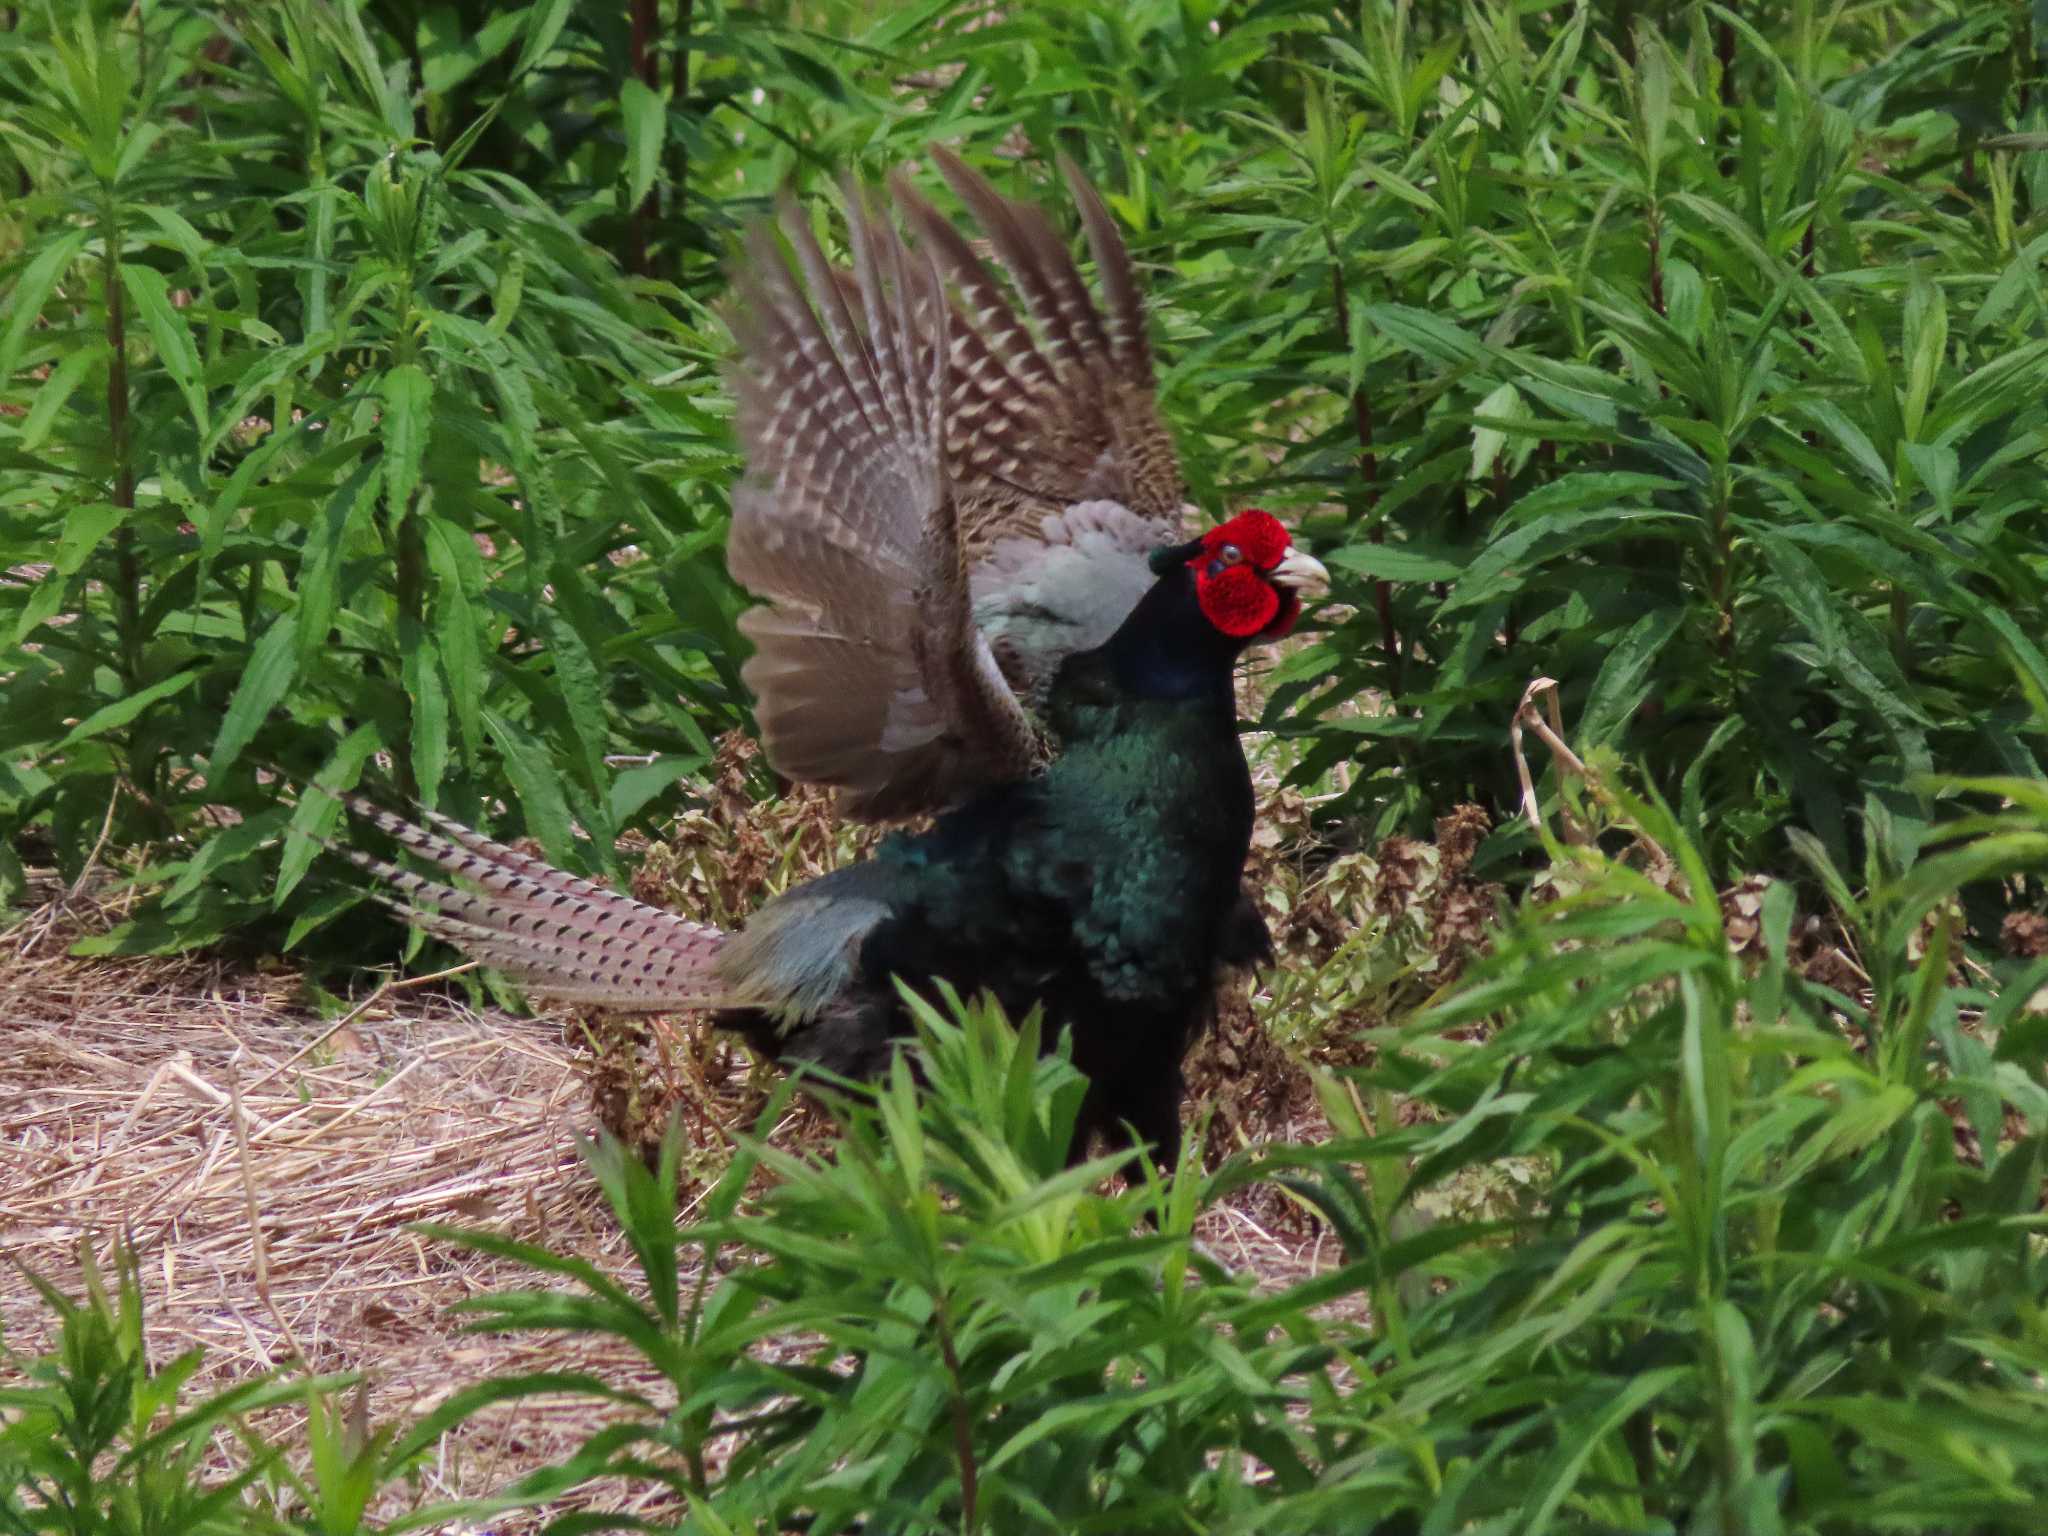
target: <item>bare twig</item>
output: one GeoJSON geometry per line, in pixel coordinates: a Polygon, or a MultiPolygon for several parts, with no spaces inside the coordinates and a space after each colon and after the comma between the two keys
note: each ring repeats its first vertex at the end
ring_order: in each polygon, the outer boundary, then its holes
{"type": "MultiPolygon", "coordinates": [[[[1551,751],[1561,774],[1568,772],[1582,779],[1587,778],[1585,765],[1563,740],[1561,717],[1556,699],[1557,680],[1538,676],[1527,685],[1511,721],[1510,740],[1522,793],[1522,811],[1532,830],[1540,830],[1545,825],[1532,776],[1523,750],[1522,735],[1525,725],[1536,732],[1551,751]],[[1547,723],[1533,701],[1547,694],[1552,719],[1547,723]]],[[[1561,839],[1568,845],[1582,845],[1590,841],[1584,828],[1567,812],[1562,815],[1561,839]]]]}
{"type": "Polygon", "coordinates": [[[307,1357],[291,1326],[274,1299],[270,1285],[268,1247],[264,1235],[249,1148],[246,1120],[239,1087],[239,1075],[230,1063],[229,1073],[230,1095],[242,1185],[245,1198],[256,1292],[301,1368],[309,1368],[307,1357]]]}
{"type": "Polygon", "coordinates": [[[386,979],[365,999],[285,1059],[272,1067],[252,1084],[252,1088],[266,1084],[274,1077],[297,1063],[364,1015],[388,993],[447,979],[477,968],[480,962],[468,961],[441,971],[408,978],[386,979]]]}

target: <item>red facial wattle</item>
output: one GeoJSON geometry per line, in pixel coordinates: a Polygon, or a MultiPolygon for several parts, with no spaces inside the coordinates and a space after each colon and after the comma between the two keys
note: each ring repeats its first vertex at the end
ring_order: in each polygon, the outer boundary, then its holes
{"type": "Polygon", "coordinates": [[[1284,557],[1291,541],[1284,526],[1264,510],[1250,509],[1208,531],[1202,538],[1202,552],[1187,562],[1194,574],[1198,602],[1206,618],[1224,633],[1238,638],[1289,633],[1300,613],[1300,601],[1294,593],[1280,591],[1266,577],[1284,557]]]}
{"type": "Polygon", "coordinates": [[[1208,620],[1226,634],[1236,637],[1249,637],[1261,633],[1280,613],[1282,595],[1248,564],[1238,564],[1212,576],[1198,568],[1196,580],[1198,601],[1208,620]]]}

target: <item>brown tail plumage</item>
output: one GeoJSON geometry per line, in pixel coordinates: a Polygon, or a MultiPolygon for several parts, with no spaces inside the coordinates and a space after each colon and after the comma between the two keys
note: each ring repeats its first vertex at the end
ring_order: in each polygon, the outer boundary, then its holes
{"type": "Polygon", "coordinates": [[[712,969],[725,933],[709,925],[691,922],[550,866],[428,809],[419,812],[429,827],[416,825],[357,796],[343,796],[349,811],[446,872],[481,888],[474,892],[430,879],[345,845],[329,843],[331,850],[398,889],[402,898],[377,896],[408,921],[501,971],[531,992],[558,1000],[642,1011],[717,1006],[727,1002],[712,969]]]}

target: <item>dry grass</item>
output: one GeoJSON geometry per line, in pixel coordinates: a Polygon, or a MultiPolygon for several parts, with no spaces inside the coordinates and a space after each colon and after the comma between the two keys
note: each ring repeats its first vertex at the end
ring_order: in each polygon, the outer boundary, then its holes
{"type": "MultiPolygon", "coordinates": [[[[373,1423],[415,1416],[485,1375],[543,1368],[586,1368],[623,1384],[654,1385],[635,1357],[605,1341],[463,1334],[449,1304],[529,1279],[509,1263],[435,1243],[410,1229],[423,1220],[478,1227],[572,1251],[615,1272],[628,1267],[623,1244],[579,1162],[574,1141],[593,1127],[583,1070],[560,1022],[477,1012],[421,989],[385,989],[334,1028],[304,1012],[289,974],[235,972],[203,960],[75,961],[49,940],[25,952],[19,937],[0,957],[0,1139],[12,1175],[0,1189],[0,1250],[75,1294],[81,1240],[102,1251],[125,1234],[141,1253],[152,1350],[162,1359],[197,1344],[207,1349],[201,1387],[280,1367],[365,1373],[373,1423]]],[[[586,1403],[540,1402],[478,1417],[449,1439],[417,1490],[425,1500],[475,1495],[573,1448],[596,1424],[586,1403]]],[[[51,1319],[24,1275],[0,1268],[0,1322],[14,1351],[33,1355],[49,1345],[51,1319]]],[[[298,1439],[289,1420],[265,1426],[288,1444],[298,1439]]]]}

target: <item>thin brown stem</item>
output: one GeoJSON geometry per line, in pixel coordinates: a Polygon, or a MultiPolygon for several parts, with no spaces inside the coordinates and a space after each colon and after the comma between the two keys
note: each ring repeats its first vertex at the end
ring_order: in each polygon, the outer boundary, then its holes
{"type": "MultiPolygon", "coordinates": [[[[1358,468],[1364,488],[1364,506],[1369,512],[1379,499],[1378,472],[1374,416],[1363,376],[1351,399],[1354,428],[1359,444],[1358,468]]],[[[1389,671],[1389,696],[1398,698],[1402,687],[1402,652],[1391,609],[1391,583],[1381,578],[1374,585],[1375,608],[1389,671]]],[[[1340,338],[1348,349],[1351,335],[1348,289],[1344,268],[1335,245],[1326,232],[1326,242],[1331,262],[1334,313],[1340,338]]],[[[1372,543],[1385,543],[1385,525],[1376,522],[1367,533],[1372,543]]]]}
{"type": "Polygon", "coordinates": [[[978,1472],[973,1443],[971,1411],[966,1398],[963,1372],[954,1342],[946,1299],[941,1296],[935,1298],[934,1313],[943,1361],[951,1382],[951,1417],[962,1492],[962,1531],[969,1534],[978,1530],[978,1472]]]}
{"type": "MultiPolygon", "coordinates": [[[[1505,448],[1504,444],[1502,450],[1496,454],[1492,467],[1491,488],[1495,526],[1501,526],[1501,519],[1505,516],[1508,500],[1508,481],[1505,448]]],[[[1519,626],[1511,596],[1503,618],[1502,631],[1504,650],[1512,652],[1519,641],[1519,626]]]]}
{"type": "MultiPolygon", "coordinates": [[[[17,174],[18,192],[21,197],[27,198],[33,190],[33,184],[26,163],[17,159],[17,174]]],[[[4,18],[4,31],[11,33],[19,27],[19,7],[10,6],[5,9],[4,18]]]]}
{"type": "Polygon", "coordinates": [[[120,264],[121,229],[110,198],[101,223],[104,248],[103,280],[106,306],[106,337],[109,349],[107,416],[114,468],[112,503],[124,513],[115,534],[116,574],[114,597],[118,664],[125,680],[133,686],[141,671],[141,564],[132,523],[135,495],[130,390],[125,341],[125,296],[120,264]]]}
{"type": "MultiPolygon", "coordinates": [[[[396,532],[395,580],[402,649],[406,651],[424,643],[426,620],[427,559],[418,509],[418,492],[414,491],[410,504],[403,510],[396,532]]],[[[415,773],[413,745],[416,702],[408,699],[408,715],[405,736],[396,764],[401,791],[414,804],[421,801],[421,789],[415,773]]]]}
{"type": "MultiPolygon", "coordinates": [[[[1801,274],[1810,281],[1815,273],[1815,221],[1810,217],[1802,235],[1801,250],[1801,274]]],[[[1809,356],[1817,355],[1817,347],[1812,337],[1813,317],[1810,308],[1803,306],[1800,313],[1800,343],[1809,356]]],[[[1810,429],[1801,434],[1809,444],[1817,440],[1810,429]]]]}
{"type": "Polygon", "coordinates": [[[1720,102],[1723,108],[1733,112],[1740,104],[1735,69],[1737,36],[1734,22],[1723,19],[1718,30],[1716,51],[1720,69],[1720,102]]]}
{"type": "Polygon", "coordinates": [[[1649,210],[1647,238],[1649,296],[1654,312],[1661,318],[1666,318],[1667,314],[1661,246],[1661,222],[1658,209],[1653,202],[1649,210]]]}
{"type": "MultiPolygon", "coordinates": [[[[650,90],[658,87],[658,64],[654,48],[658,0],[630,0],[629,68],[650,90]]],[[[650,226],[658,216],[657,189],[651,188],[629,214],[627,266],[636,276],[647,276],[649,271],[648,240],[650,226]]]]}
{"type": "MultiPolygon", "coordinates": [[[[694,0],[678,0],[678,11],[671,63],[671,110],[681,110],[688,96],[690,75],[691,35],[694,17],[694,0]]],[[[674,137],[671,152],[670,182],[671,186],[670,223],[678,229],[687,215],[689,163],[688,142],[679,132],[674,137]]],[[[676,250],[674,278],[680,284],[683,279],[683,247],[679,239],[676,250]]]]}
{"type": "Polygon", "coordinates": [[[1716,649],[1724,662],[1733,655],[1737,638],[1732,602],[1733,527],[1725,491],[1713,508],[1713,530],[1715,542],[1715,566],[1713,576],[1713,595],[1718,614],[1716,630],[1716,649]]]}
{"type": "MultiPolygon", "coordinates": [[[[1740,105],[1736,71],[1737,40],[1734,22],[1723,19],[1718,29],[1716,39],[1716,52],[1719,69],[1719,99],[1723,114],[1717,136],[1718,141],[1725,147],[1731,142],[1735,130],[1734,117],[1740,105]]],[[[1724,153],[1719,162],[1719,173],[1726,178],[1734,173],[1735,161],[1733,155],[1724,153]]]]}

